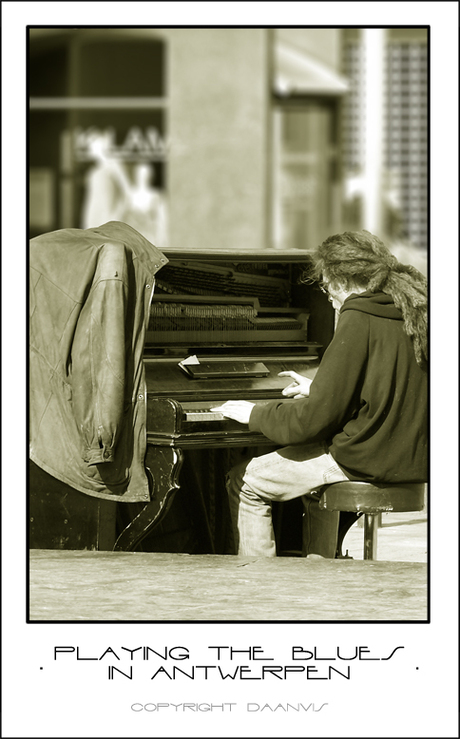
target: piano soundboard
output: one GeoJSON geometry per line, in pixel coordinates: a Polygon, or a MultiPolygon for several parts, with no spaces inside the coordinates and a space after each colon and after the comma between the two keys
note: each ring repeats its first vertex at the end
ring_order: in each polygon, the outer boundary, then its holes
{"type": "Polygon", "coordinates": [[[270,252],[270,260],[266,254],[247,255],[232,262],[216,259],[216,255],[207,255],[205,262],[202,254],[186,260],[169,258],[169,263],[158,273],[146,338],[146,348],[155,350],[187,345],[192,345],[200,350],[207,346],[235,348],[256,345],[260,347],[287,347],[295,345],[304,347],[308,342],[309,307],[297,295],[307,291],[300,286],[300,279],[307,266],[297,257],[297,261],[273,261],[274,252],[270,252]]]}

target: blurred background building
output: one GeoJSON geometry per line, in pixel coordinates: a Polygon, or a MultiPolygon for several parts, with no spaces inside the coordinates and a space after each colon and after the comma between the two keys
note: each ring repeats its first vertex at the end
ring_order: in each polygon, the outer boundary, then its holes
{"type": "Polygon", "coordinates": [[[367,228],[391,244],[402,260],[424,269],[428,237],[427,184],[427,30],[423,28],[170,28],[33,28],[29,30],[29,223],[31,236],[59,228],[97,226],[112,219],[128,222],[161,248],[200,249],[313,249],[325,236],[347,229],[367,228]]]}

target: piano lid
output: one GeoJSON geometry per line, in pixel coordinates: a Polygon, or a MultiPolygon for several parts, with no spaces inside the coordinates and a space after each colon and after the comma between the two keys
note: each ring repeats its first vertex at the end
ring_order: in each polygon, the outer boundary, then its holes
{"type": "Polygon", "coordinates": [[[162,251],[169,260],[189,260],[208,261],[251,262],[255,261],[260,262],[269,262],[309,264],[311,260],[311,252],[307,250],[299,249],[284,250],[271,248],[259,249],[238,246],[231,250],[217,247],[210,249],[194,250],[180,249],[165,246],[162,251]]]}

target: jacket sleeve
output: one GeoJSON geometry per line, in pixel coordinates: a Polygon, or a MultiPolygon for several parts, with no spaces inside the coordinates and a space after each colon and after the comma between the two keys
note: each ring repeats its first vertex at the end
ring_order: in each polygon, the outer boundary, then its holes
{"type": "Polygon", "coordinates": [[[334,337],[324,354],[316,375],[311,385],[309,397],[295,400],[291,399],[275,401],[253,408],[249,423],[250,430],[260,432],[276,443],[284,445],[290,444],[329,441],[359,409],[361,389],[367,364],[369,331],[367,315],[354,311],[347,311],[340,316],[334,337]]]}
{"type": "Polygon", "coordinates": [[[93,281],[80,313],[72,346],[71,360],[72,364],[72,398],[73,412],[81,440],[83,458],[89,465],[114,461],[114,452],[123,421],[125,392],[125,329],[128,295],[128,270],[126,252],[123,243],[105,243],[100,251],[93,281]]]}

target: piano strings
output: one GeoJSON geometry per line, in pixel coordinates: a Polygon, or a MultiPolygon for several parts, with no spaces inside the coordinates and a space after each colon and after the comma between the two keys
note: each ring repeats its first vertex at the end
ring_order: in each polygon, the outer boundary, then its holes
{"type": "Polygon", "coordinates": [[[289,306],[289,298],[290,282],[288,268],[282,274],[272,275],[268,267],[264,270],[266,274],[261,273],[259,264],[249,272],[247,264],[243,271],[233,265],[208,265],[203,263],[177,262],[173,265],[166,265],[159,274],[157,280],[157,288],[162,292],[173,294],[190,293],[196,295],[215,295],[252,296],[260,300],[261,305],[289,306]]]}

